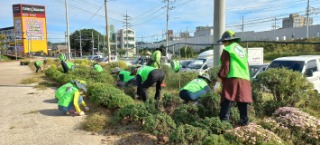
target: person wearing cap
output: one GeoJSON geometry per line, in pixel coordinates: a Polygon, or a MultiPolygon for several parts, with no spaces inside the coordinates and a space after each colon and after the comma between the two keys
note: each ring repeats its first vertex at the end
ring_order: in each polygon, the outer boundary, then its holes
{"type": "Polygon", "coordinates": [[[99,72],[103,72],[103,70],[102,66],[97,63],[96,63],[92,65],[94,66],[93,67],[94,71],[99,72]]]}
{"type": "Polygon", "coordinates": [[[209,93],[212,91],[209,85],[211,82],[211,80],[208,74],[203,74],[205,75],[197,75],[199,76],[195,79],[186,84],[185,86],[180,89],[180,93],[179,94],[180,98],[184,100],[185,103],[187,103],[190,101],[195,101],[197,100],[204,95],[209,93]]]}
{"type": "Polygon", "coordinates": [[[59,92],[58,97],[56,92],[56,96],[58,99],[58,108],[59,110],[68,114],[72,113],[74,110],[75,108],[76,114],[82,116],[86,114],[81,110],[80,105],[81,105],[86,108],[84,109],[87,111],[89,111],[89,106],[88,108],[82,96],[80,96],[80,91],[84,91],[85,92],[87,91],[86,86],[84,81],[74,80],[73,82],[72,80],[72,85],[70,84],[66,87],[65,85],[63,89],[59,90],[59,92]]]}
{"type": "Polygon", "coordinates": [[[112,73],[117,75],[119,79],[117,80],[116,85],[117,86],[122,88],[126,86],[135,86],[136,84],[136,79],[133,75],[132,77],[129,71],[122,70],[118,67],[116,67],[112,72],[112,73]]]}
{"type": "Polygon", "coordinates": [[[139,66],[131,70],[131,75],[136,75],[137,87],[137,95],[141,97],[143,101],[146,101],[148,98],[147,89],[155,84],[156,84],[156,87],[155,100],[159,101],[161,92],[161,85],[165,77],[165,74],[163,70],[161,69],[157,69],[153,67],[149,66],[145,66],[139,67],[139,66]]]}
{"type": "Polygon", "coordinates": [[[232,102],[236,102],[240,113],[240,125],[244,126],[247,125],[249,121],[248,116],[248,104],[252,102],[252,98],[250,78],[249,69],[248,59],[248,55],[245,49],[238,44],[240,42],[240,38],[236,37],[233,31],[229,30],[229,31],[224,32],[221,38],[217,43],[221,42],[225,47],[220,58],[220,63],[221,67],[218,73],[219,78],[222,83],[221,100],[221,108],[219,116],[221,120],[229,120],[230,109],[232,102]]]}
{"type": "Polygon", "coordinates": [[[147,65],[150,66],[151,66],[158,69],[161,68],[161,57],[165,52],[165,48],[164,46],[160,46],[160,48],[157,48],[153,53],[151,56],[151,57],[147,65]]]}
{"type": "Polygon", "coordinates": [[[34,64],[36,68],[36,73],[38,73],[38,70],[41,69],[43,71],[44,66],[42,65],[44,65],[48,62],[46,60],[42,61],[43,60],[39,60],[34,63],[34,64]]]}

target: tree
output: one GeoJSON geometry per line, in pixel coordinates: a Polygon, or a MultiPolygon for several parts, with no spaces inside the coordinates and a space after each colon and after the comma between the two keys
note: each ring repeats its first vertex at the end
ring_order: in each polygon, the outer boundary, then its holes
{"type": "Polygon", "coordinates": [[[6,37],[5,35],[0,35],[0,58],[1,60],[1,56],[3,52],[7,49],[4,44],[6,44],[2,41],[7,38],[6,37]]]}
{"type": "Polygon", "coordinates": [[[179,49],[181,57],[190,58],[190,57],[194,57],[195,56],[195,52],[193,48],[189,46],[186,48],[187,47],[183,47],[179,49]]]}
{"type": "Polygon", "coordinates": [[[81,31],[82,42],[81,43],[83,52],[84,51],[92,51],[92,33],[93,31],[94,39],[94,47],[97,48],[98,48],[98,35],[99,37],[100,44],[99,47],[101,51],[103,47],[103,42],[102,44],[104,37],[104,35],[103,35],[97,31],[93,29],[82,29],[79,31],[80,30],[77,30],[70,35],[70,44],[71,48],[75,48],[76,50],[80,50],[80,32],[81,31]]]}

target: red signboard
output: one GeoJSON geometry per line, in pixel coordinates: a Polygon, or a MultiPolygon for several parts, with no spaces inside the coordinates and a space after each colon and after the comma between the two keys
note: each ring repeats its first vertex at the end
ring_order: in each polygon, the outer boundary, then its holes
{"type": "Polygon", "coordinates": [[[17,5],[13,5],[13,13],[14,17],[34,17],[45,18],[45,6],[33,5],[19,4],[15,4],[17,5]]]}

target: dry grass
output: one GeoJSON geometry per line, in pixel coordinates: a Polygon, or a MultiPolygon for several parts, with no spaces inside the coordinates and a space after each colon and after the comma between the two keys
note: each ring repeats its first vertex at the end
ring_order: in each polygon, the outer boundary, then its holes
{"type": "Polygon", "coordinates": [[[37,110],[33,110],[35,111],[31,111],[24,113],[23,114],[23,115],[34,114],[36,114],[40,112],[37,110]]]}
{"type": "Polygon", "coordinates": [[[34,78],[27,78],[22,80],[21,83],[22,84],[29,84],[36,83],[41,81],[41,79],[36,77],[32,77],[34,78]]]}
{"type": "Polygon", "coordinates": [[[83,129],[89,131],[98,132],[102,130],[108,123],[108,118],[106,114],[100,113],[92,113],[94,114],[90,114],[85,120],[82,124],[83,129]]]}

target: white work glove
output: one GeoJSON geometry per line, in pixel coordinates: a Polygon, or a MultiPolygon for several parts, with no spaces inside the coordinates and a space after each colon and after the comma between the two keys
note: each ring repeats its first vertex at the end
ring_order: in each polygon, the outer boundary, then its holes
{"type": "Polygon", "coordinates": [[[89,107],[85,107],[85,110],[88,111],[89,111],[89,107]]]}
{"type": "Polygon", "coordinates": [[[82,110],[79,114],[80,116],[84,116],[85,114],[82,110]]]}

